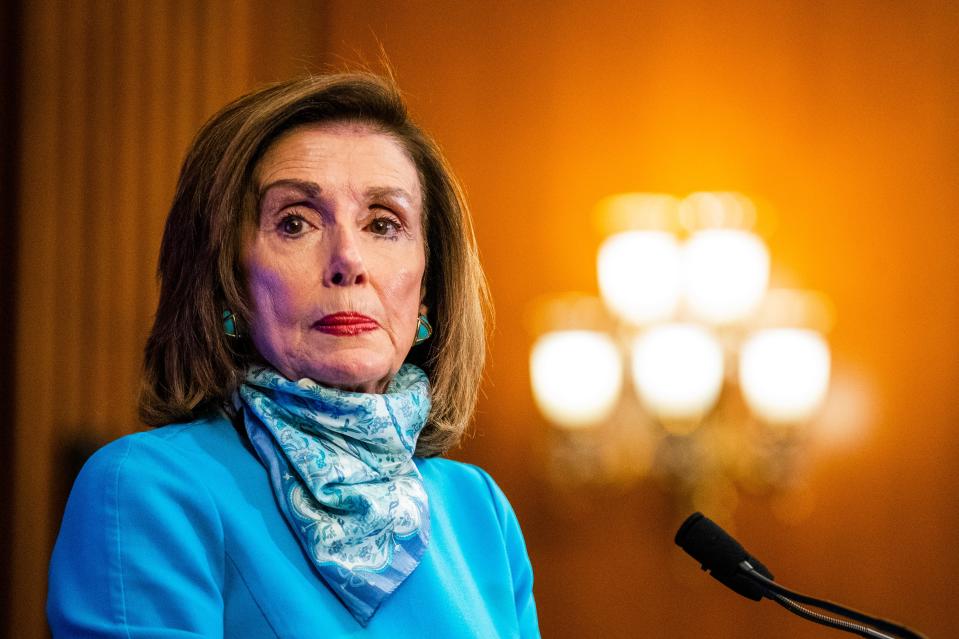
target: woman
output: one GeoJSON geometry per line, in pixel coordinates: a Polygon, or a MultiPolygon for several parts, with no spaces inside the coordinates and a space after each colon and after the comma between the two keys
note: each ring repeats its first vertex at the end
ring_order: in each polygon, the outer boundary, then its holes
{"type": "Polygon", "coordinates": [[[163,238],[159,263],[160,301],[147,345],[140,408],[145,423],[164,427],[122,438],[99,451],[84,465],[70,498],[51,563],[48,615],[55,637],[473,637],[538,636],[530,565],[517,521],[504,495],[481,469],[437,457],[457,442],[474,409],[484,356],[485,285],[463,195],[435,144],[412,123],[394,85],[373,75],[348,74],[296,80],[267,88],[230,103],[201,129],[185,161],[163,238]]]}

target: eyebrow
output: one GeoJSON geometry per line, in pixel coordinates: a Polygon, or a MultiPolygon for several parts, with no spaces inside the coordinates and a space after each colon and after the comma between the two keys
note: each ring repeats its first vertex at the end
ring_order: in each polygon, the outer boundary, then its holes
{"type": "MultiPolygon", "coordinates": [[[[318,198],[323,189],[316,182],[297,179],[281,179],[269,183],[260,187],[257,194],[257,200],[262,200],[266,193],[275,188],[285,187],[295,189],[300,191],[309,198],[318,198]]],[[[411,205],[415,204],[414,199],[408,191],[399,187],[375,186],[367,189],[363,194],[369,198],[399,198],[405,200],[411,205]]]]}
{"type": "Polygon", "coordinates": [[[258,190],[257,199],[261,200],[266,193],[275,188],[282,187],[294,188],[304,193],[307,197],[314,198],[318,197],[322,190],[320,186],[316,183],[311,181],[295,179],[280,179],[261,186],[258,190]]]}
{"type": "Polygon", "coordinates": [[[404,189],[397,187],[387,187],[370,187],[365,192],[365,196],[372,198],[398,198],[406,200],[411,205],[415,204],[414,200],[411,194],[404,189]]]}

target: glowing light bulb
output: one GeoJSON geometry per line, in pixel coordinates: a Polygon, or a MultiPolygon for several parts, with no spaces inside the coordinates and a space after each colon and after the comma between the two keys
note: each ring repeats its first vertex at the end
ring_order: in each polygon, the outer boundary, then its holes
{"type": "Polygon", "coordinates": [[[808,420],[823,403],[828,388],[830,373],[830,352],[824,338],[816,332],[804,329],[769,329],[757,332],[745,342],[740,353],[739,378],[744,397],[751,410],[760,418],[771,423],[794,423],[808,420]]]}
{"type": "Polygon", "coordinates": [[[632,350],[632,373],[636,390],[644,405],[660,418],[681,420],[696,419],[706,414],[717,402],[723,381],[723,350],[717,339],[704,328],[691,324],[670,324],[652,328],[635,339],[632,350]]]}
{"type": "Polygon", "coordinates": [[[612,339],[601,332],[577,331],[559,331],[542,335],[534,345],[530,357],[531,379],[535,400],[540,410],[549,421],[568,428],[582,428],[598,423],[607,418],[615,407],[620,395],[622,384],[622,364],[621,357],[612,339]]]}
{"type": "Polygon", "coordinates": [[[731,229],[711,229],[697,232],[689,239],[684,248],[683,255],[685,278],[685,296],[690,309],[701,319],[714,324],[726,324],[744,319],[758,306],[768,285],[770,260],[767,248],[757,236],[746,231],[731,229]]]}
{"type": "Polygon", "coordinates": [[[610,310],[625,321],[635,325],[641,325],[669,319],[675,311],[681,295],[681,254],[678,242],[672,234],[662,231],[628,231],[609,237],[600,248],[598,256],[598,269],[599,287],[604,301],[610,310]]]}

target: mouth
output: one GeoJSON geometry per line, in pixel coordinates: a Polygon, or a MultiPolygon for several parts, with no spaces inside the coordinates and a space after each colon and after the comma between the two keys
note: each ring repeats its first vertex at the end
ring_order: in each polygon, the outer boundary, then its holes
{"type": "Polygon", "coordinates": [[[380,325],[373,319],[360,313],[350,312],[339,312],[325,316],[313,324],[312,328],[326,334],[341,336],[352,336],[377,329],[380,325]]]}

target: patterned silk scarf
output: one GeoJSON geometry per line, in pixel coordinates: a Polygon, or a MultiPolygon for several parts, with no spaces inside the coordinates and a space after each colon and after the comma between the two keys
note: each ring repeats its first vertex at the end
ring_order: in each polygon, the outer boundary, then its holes
{"type": "Polygon", "coordinates": [[[324,387],[306,378],[294,383],[270,368],[251,368],[233,401],[243,413],[247,433],[262,463],[268,470],[277,502],[320,575],[360,624],[365,626],[383,601],[410,575],[419,563],[431,537],[428,498],[412,455],[430,409],[429,386],[424,371],[406,363],[392,380],[385,394],[352,393],[324,387]]]}

